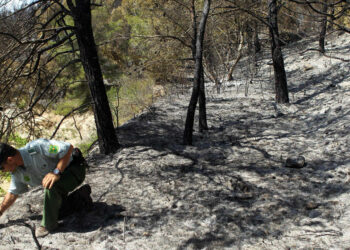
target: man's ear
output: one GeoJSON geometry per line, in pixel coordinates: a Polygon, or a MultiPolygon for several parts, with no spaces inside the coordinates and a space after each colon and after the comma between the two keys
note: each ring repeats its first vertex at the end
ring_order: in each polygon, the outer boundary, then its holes
{"type": "Polygon", "coordinates": [[[13,156],[8,156],[6,160],[4,161],[11,163],[13,163],[15,161],[15,157],[13,156]]]}

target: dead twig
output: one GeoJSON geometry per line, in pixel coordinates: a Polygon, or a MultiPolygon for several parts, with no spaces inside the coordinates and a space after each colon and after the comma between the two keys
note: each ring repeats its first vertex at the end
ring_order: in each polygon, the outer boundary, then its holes
{"type": "Polygon", "coordinates": [[[42,248],[35,234],[35,227],[31,226],[29,223],[23,222],[23,224],[24,226],[29,228],[31,231],[33,239],[36,245],[38,250],[42,250],[40,249],[42,248]]]}
{"type": "Polygon", "coordinates": [[[76,120],[74,115],[72,116],[74,123],[74,125],[78,132],[81,140],[83,140],[83,138],[80,130],[78,126],[77,125],[76,120]]]}
{"type": "Polygon", "coordinates": [[[126,227],[126,217],[124,216],[123,230],[123,241],[125,244],[125,233],[126,229],[125,231],[126,227]]]}

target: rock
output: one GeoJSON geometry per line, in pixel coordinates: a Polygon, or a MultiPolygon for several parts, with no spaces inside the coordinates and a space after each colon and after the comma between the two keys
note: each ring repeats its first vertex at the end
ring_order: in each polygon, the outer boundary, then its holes
{"type": "Polygon", "coordinates": [[[306,209],[309,210],[315,209],[319,207],[319,204],[318,204],[314,202],[307,202],[305,206],[306,209]]]}
{"type": "Polygon", "coordinates": [[[342,110],[342,106],[337,106],[339,107],[335,108],[335,112],[338,113],[342,110]]]}
{"type": "Polygon", "coordinates": [[[309,213],[309,217],[312,218],[316,218],[321,216],[323,214],[319,211],[317,210],[313,210],[309,213]]]}
{"type": "Polygon", "coordinates": [[[274,118],[279,118],[284,116],[285,114],[279,111],[275,113],[277,114],[274,115],[274,118]]]}
{"type": "Polygon", "coordinates": [[[275,113],[273,116],[273,118],[279,118],[285,116],[285,115],[281,110],[280,105],[279,107],[276,103],[272,103],[273,107],[274,107],[275,113]]]}
{"type": "Polygon", "coordinates": [[[154,97],[161,97],[165,95],[165,90],[163,86],[161,85],[155,85],[154,87],[153,85],[152,92],[154,97]]]}
{"type": "Polygon", "coordinates": [[[304,71],[308,71],[314,69],[314,66],[308,63],[306,63],[305,65],[304,63],[303,69],[304,67],[304,71]]]}
{"type": "Polygon", "coordinates": [[[302,156],[290,156],[292,157],[288,157],[285,163],[285,167],[290,168],[302,168],[306,166],[305,158],[302,156]]]}

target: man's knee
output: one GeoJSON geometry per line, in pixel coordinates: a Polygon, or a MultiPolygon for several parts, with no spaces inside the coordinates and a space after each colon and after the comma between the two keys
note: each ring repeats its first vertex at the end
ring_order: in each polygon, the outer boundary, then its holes
{"type": "Polygon", "coordinates": [[[68,192],[67,192],[58,185],[55,185],[58,183],[56,183],[50,188],[52,189],[46,189],[45,187],[44,191],[45,197],[52,198],[53,198],[57,199],[58,195],[60,197],[67,195],[68,192]]]}

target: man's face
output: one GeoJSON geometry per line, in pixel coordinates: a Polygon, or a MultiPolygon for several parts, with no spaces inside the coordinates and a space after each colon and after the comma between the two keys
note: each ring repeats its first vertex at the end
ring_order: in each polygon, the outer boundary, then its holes
{"type": "Polygon", "coordinates": [[[0,164],[0,170],[4,172],[13,172],[15,171],[17,167],[14,157],[8,157],[7,159],[0,164]]]}

